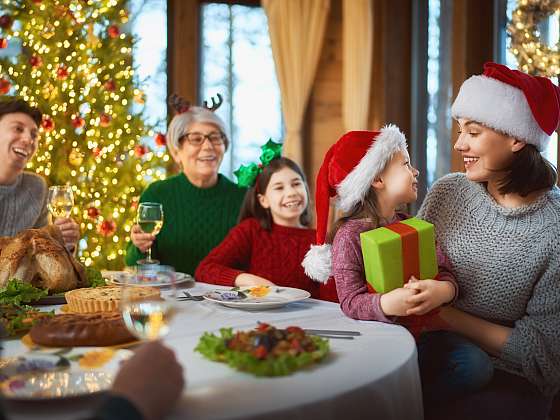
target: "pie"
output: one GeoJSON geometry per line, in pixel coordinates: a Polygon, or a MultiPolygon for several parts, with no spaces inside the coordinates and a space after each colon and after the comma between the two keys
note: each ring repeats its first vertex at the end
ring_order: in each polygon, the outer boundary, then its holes
{"type": "MultiPolygon", "coordinates": [[[[119,311],[121,299],[122,287],[118,286],[103,286],[101,287],[76,289],[65,293],[65,298],[68,304],[68,308],[69,312],[80,313],[107,312],[119,311]]],[[[155,287],[143,287],[130,287],[127,291],[132,300],[156,299],[160,297],[160,290],[155,287]]]]}

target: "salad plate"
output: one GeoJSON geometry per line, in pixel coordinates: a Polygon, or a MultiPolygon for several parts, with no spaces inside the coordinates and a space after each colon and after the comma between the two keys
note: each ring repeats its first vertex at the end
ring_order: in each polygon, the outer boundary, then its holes
{"type": "Polygon", "coordinates": [[[300,289],[288,287],[266,286],[256,286],[254,287],[248,287],[234,288],[230,290],[215,290],[205,293],[203,296],[206,300],[220,304],[227,307],[250,310],[256,310],[273,309],[281,307],[291,303],[300,301],[311,297],[310,292],[300,289]]]}
{"type": "Polygon", "coordinates": [[[28,401],[58,399],[83,396],[105,391],[111,387],[114,378],[121,364],[133,354],[130,350],[95,347],[77,347],[56,353],[37,352],[28,352],[15,357],[8,357],[0,358],[0,392],[3,397],[10,400],[28,401]]]}

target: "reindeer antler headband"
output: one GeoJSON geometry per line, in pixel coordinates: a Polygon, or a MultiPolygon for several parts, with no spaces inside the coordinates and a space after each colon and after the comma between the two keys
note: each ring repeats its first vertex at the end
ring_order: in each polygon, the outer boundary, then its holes
{"type": "MultiPolygon", "coordinates": [[[[175,110],[176,114],[181,114],[189,111],[192,106],[190,102],[186,100],[178,94],[173,93],[169,97],[168,102],[171,108],[175,110]]],[[[223,101],[222,95],[218,93],[215,97],[211,97],[212,104],[209,107],[207,100],[203,101],[203,107],[212,112],[214,112],[222,105],[223,101]]]]}

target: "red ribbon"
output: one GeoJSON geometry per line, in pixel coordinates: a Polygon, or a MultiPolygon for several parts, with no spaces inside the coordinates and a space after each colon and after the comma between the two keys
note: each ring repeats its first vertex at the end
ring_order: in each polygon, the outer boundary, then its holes
{"type": "Polygon", "coordinates": [[[410,226],[402,223],[395,223],[384,227],[391,230],[401,236],[401,237],[403,272],[403,284],[407,283],[412,275],[419,278],[420,274],[419,247],[419,239],[417,230],[410,226]]]}

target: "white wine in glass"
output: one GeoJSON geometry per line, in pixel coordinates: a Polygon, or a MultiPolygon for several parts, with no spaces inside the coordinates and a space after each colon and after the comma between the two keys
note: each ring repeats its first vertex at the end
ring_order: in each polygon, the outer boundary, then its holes
{"type": "MultiPolygon", "coordinates": [[[[154,235],[156,235],[162,230],[164,217],[162,204],[158,203],[148,202],[139,203],[137,218],[137,222],[144,233],[148,233],[154,235]]],[[[151,246],[148,250],[147,258],[143,259],[137,261],[137,264],[158,264],[159,260],[152,259],[151,250],[151,246]]]]}
{"type": "Polygon", "coordinates": [[[62,185],[64,186],[51,186],[49,189],[47,206],[49,211],[54,218],[66,218],[70,217],[71,212],[74,205],[74,199],[72,189],[70,186],[62,185]]]}
{"type": "Polygon", "coordinates": [[[154,340],[164,337],[169,332],[171,320],[178,310],[175,304],[175,272],[173,267],[162,265],[146,265],[138,267],[137,275],[129,277],[125,283],[122,293],[121,309],[125,324],[131,333],[141,339],[154,340]],[[161,286],[163,283],[166,287],[164,298],[154,297],[139,298],[133,289],[149,286],[161,286]]]}

